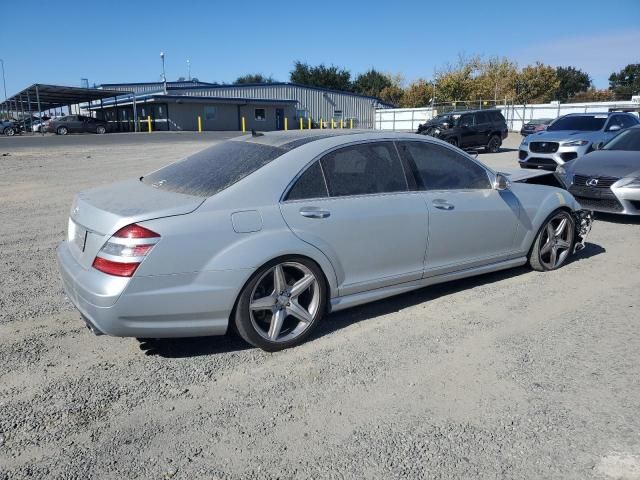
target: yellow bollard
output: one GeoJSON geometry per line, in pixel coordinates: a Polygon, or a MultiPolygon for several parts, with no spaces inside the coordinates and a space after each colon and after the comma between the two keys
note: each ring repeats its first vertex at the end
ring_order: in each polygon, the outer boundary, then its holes
{"type": "Polygon", "coordinates": [[[308,119],[308,129],[311,129],[312,128],[312,124],[310,116],[308,119]]]}
{"type": "Polygon", "coordinates": [[[300,126],[300,130],[304,129],[303,128],[303,120],[301,117],[299,120],[300,126]]]}
{"type": "Polygon", "coordinates": [[[353,118],[351,118],[350,121],[350,129],[353,129],[353,118]]]}
{"type": "Polygon", "coordinates": [[[244,115],[241,120],[242,124],[242,131],[243,133],[246,132],[246,121],[244,115]]]}
{"type": "Polygon", "coordinates": [[[319,128],[322,129],[323,129],[323,121],[321,117],[320,119],[319,128]]]}
{"type": "Polygon", "coordinates": [[[331,122],[331,129],[334,129],[334,120],[332,117],[331,122]]]}
{"type": "Polygon", "coordinates": [[[287,131],[288,129],[288,119],[286,116],[284,119],[284,130],[287,131]]]}
{"type": "Polygon", "coordinates": [[[152,131],[151,117],[149,116],[147,117],[148,125],[148,132],[151,133],[152,131]]]}
{"type": "Polygon", "coordinates": [[[341,119],[340,122],[340,128],[343,129],[344,127],[343,119],[341,119]]]}
{"type": "Polygon", "coordinates": [[[201,116],[198,116],[198,132],[202,133],[202,121],[201,116]]]}

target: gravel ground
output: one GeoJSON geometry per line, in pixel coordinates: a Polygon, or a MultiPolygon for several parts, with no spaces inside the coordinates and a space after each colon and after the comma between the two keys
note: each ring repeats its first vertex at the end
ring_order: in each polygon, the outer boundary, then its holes
{"type": "MultiPolygon", "coordinates": [[[[63,239],[70,202],[75,191],[149,171],[204,147],[201,139],[157,143],[139,134],[138,139],[106,145],[87,139],[53,145],[38,141],[0,144],[0,170],[0,480],[28,478],[173,478],[177,479],[318,478],[640,478],[640,332],[640,221],[609,216],[597,220],[586,249],[560,271],[542,274],[521,268],[428,288],[329,316],[306,345],[272,355],[246,346],[235,336],[146,342],[90,335],[63,294],[54,261],[54,246],[63,239]]],[[[479,157],[494,167],[516,167],[517,138],[510,138],[503,153],[479,157]]]]}

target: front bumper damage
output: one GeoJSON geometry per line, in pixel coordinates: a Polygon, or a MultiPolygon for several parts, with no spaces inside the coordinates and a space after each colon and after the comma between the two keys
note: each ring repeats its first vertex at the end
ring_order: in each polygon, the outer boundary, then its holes
{"type": "Polygon", "coordinates": [[[592,210],[581,209],[573,212],[573,215],[575,223],[575,231],[576,241],[574,245],[573,253],[578,252],[585,248],[586,239],[590,232],[592,227],[594,215],[592,210]]]}

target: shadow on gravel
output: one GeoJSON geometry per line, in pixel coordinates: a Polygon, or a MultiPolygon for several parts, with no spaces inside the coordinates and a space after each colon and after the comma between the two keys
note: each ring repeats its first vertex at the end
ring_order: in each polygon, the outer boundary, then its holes
{"type": "MultiPolygon", "coordinates": [[[[431,286],[378,301],[329,315],[326,320],[321,322],[308,340],[311,341],[358,322],[399,311],[406,308],[469,289],[530,273],[531,269],[527,265],[515,268],[431,286]]],[[[147,355],[155,355],[167,358],[181,358],[232,352],[253,348],[232,332],[224,336],[190,338],[180,339],[137,339],[140,344],[140,348],[147,355]]],[[[604,247],[591,243],[586,243],[585,248],[573,257],[571,262],[584,260],[605,252],[604,247]]]]}
{"type": "Polygon", "coordinates": [[[623,215],[604,213],[596,212],[595,221],[602,221],[612,223],[630,225],[640,225],[640,216],[623,215]]]}
{"type": "Polygon", "coordinates": [[[137,339],[140,348],[146,355],[153,356],[160,356],[166,358],[180,358],[219,354],[244,350],[253,348],[236,335],[229,334],[222,336],[203,337],[175,339],[177,338],[157,339],[137,339]]]}

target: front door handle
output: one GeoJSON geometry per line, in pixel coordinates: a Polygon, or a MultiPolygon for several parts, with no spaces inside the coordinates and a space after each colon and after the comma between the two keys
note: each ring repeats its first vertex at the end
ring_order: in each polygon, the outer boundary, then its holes
{"type": "Polygon", "coordinates": [[[432,202],[434,206],[434,207],[443,210],[452,210],[456,207],[454,205],[450,203],[443,199],[436,199],[432,202]]]}
{"type": "Polygon", "coordinates": [[[326,218],[330,216],[330,212],[326,210],[315,207],[304,207],[299,210],[299,213],[306,218],[321,219],[326,218]]]}

